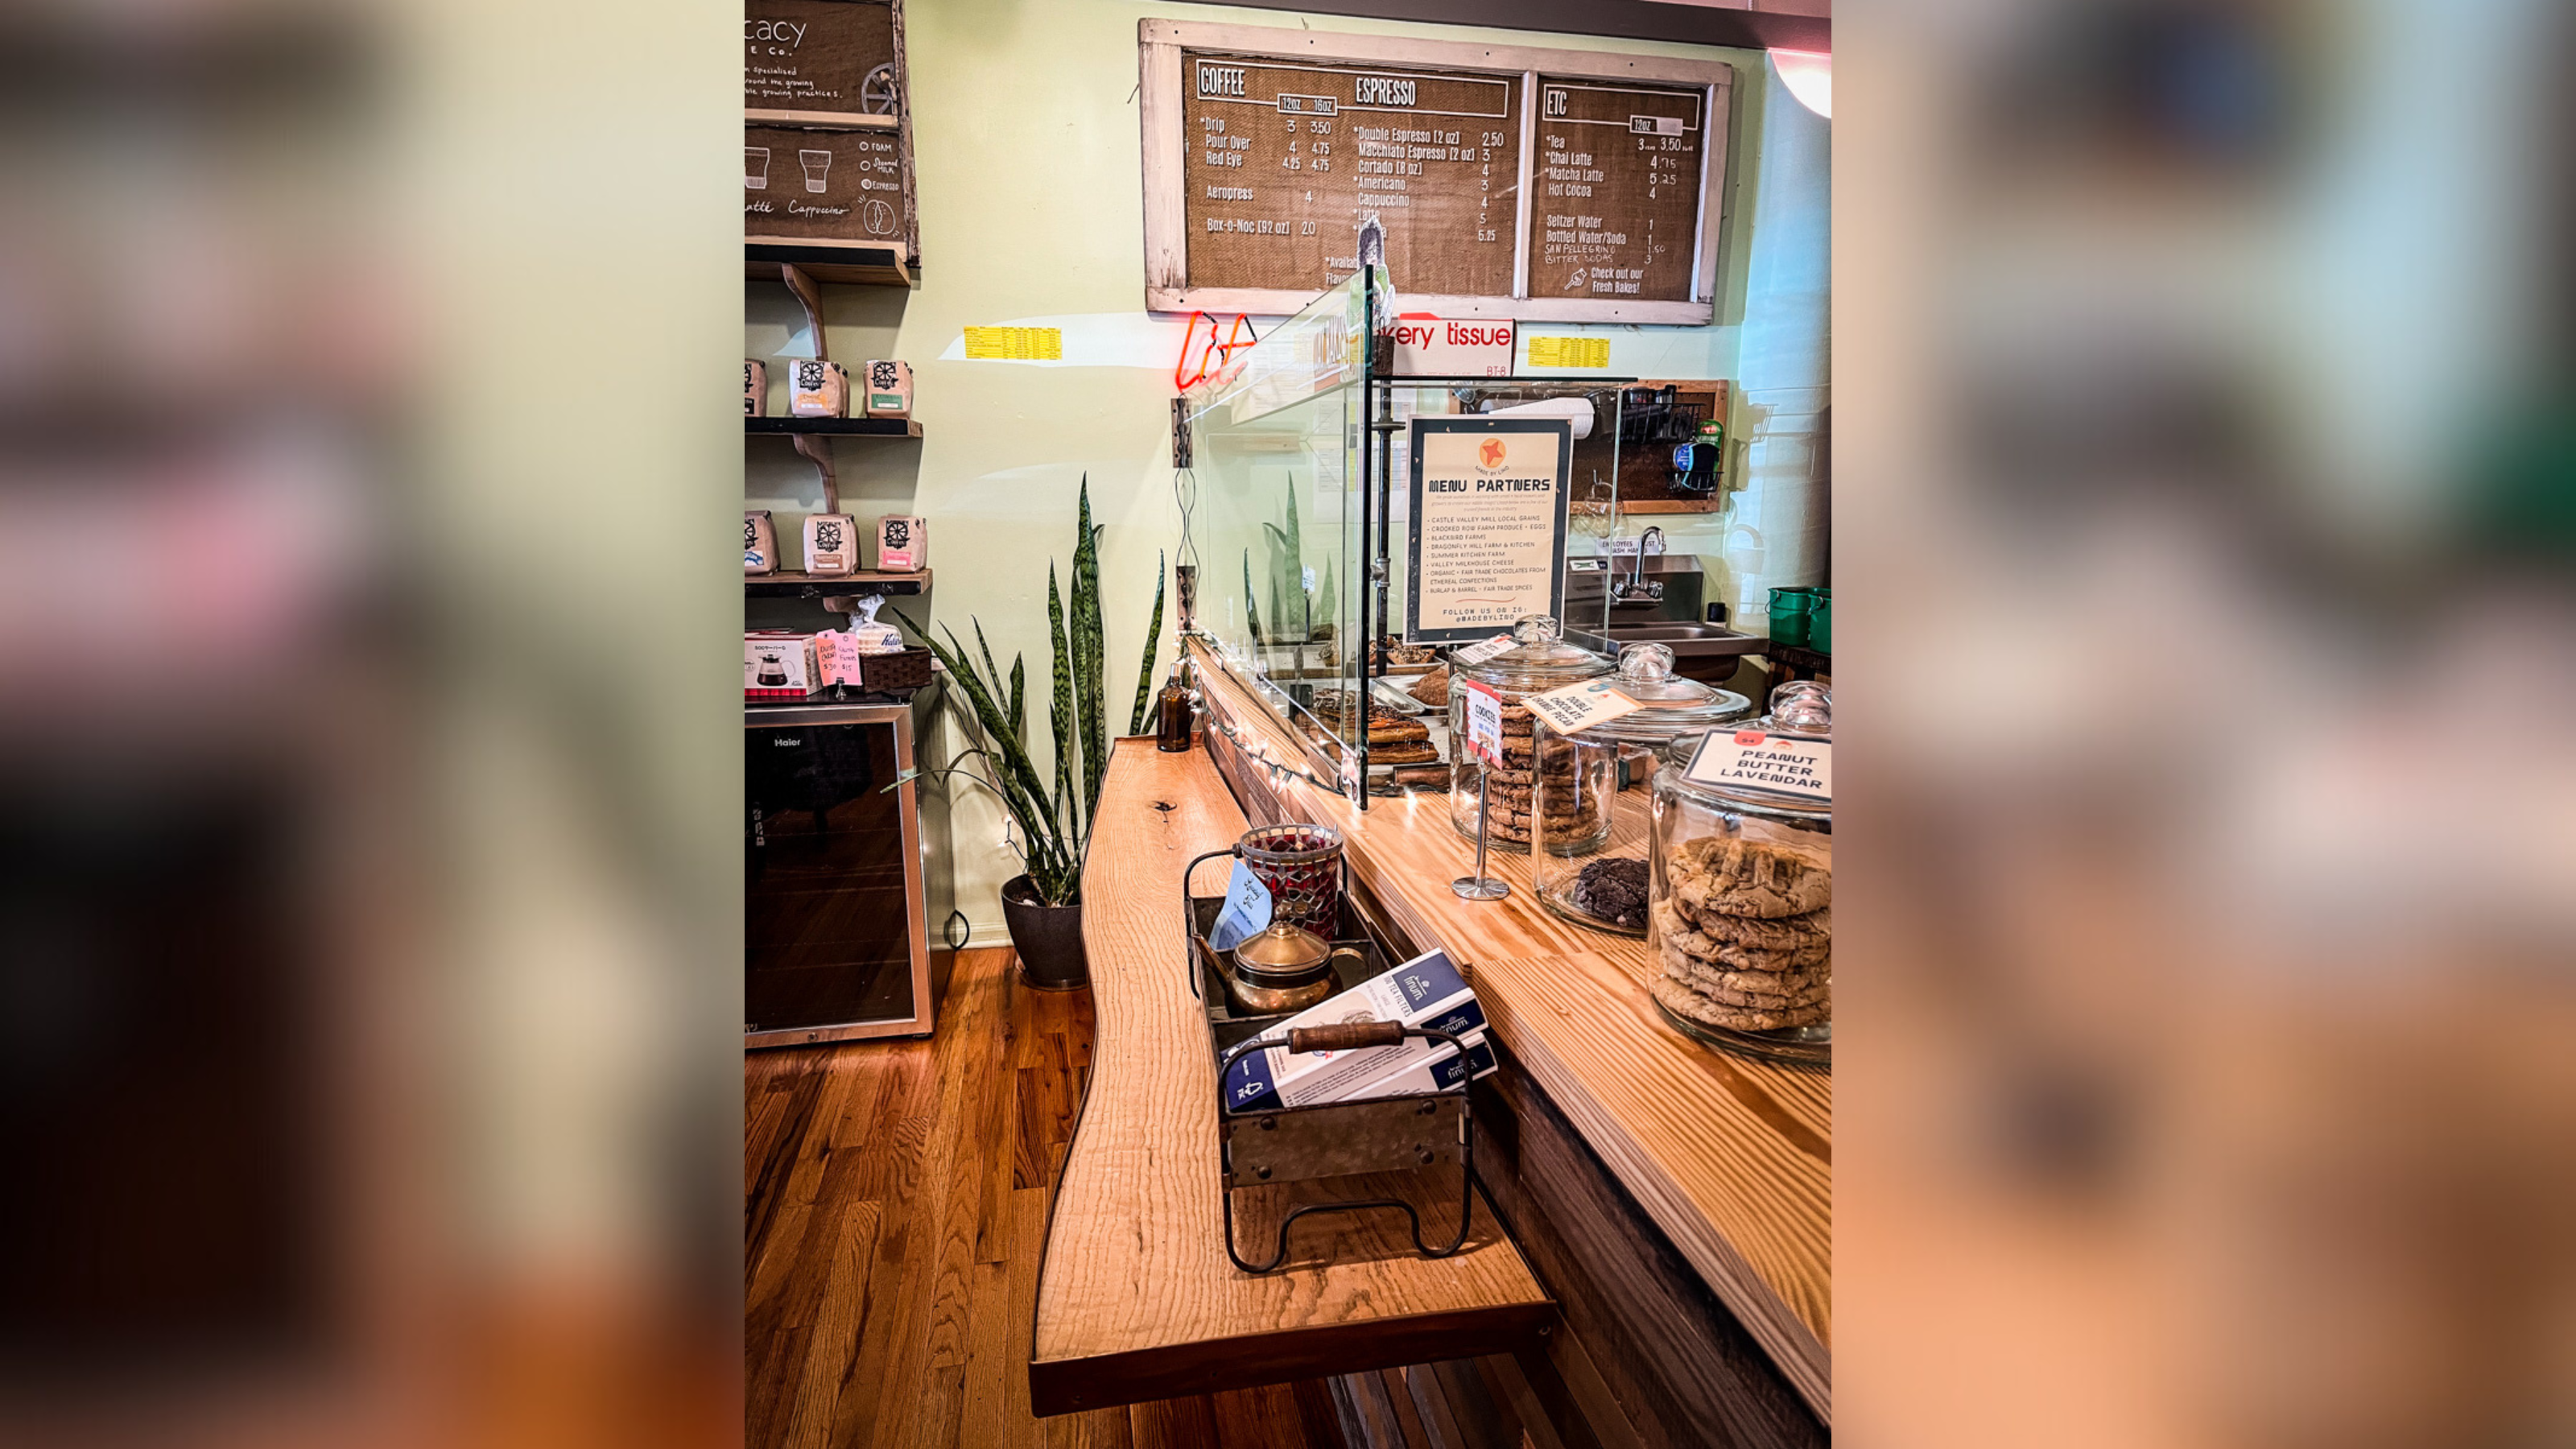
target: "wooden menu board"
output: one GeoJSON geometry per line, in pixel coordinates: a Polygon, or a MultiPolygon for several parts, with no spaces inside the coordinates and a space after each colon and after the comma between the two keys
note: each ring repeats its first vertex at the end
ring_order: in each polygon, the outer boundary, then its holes
{"type": "Polygon", "coordinates": [[[745,235],[748,242],[842,245],[860,252],[896,247],[908,262],[918,258],[901,0],[745,0],[745,235]]]}
{"type": "Polygon", "coordinates": [[[1691,293],[1705,99],[1701,93],[1543,78],[1529,238],[1531,295],[1685,300],[1691,293]]]}
{"type": "Polygon", "coordinates": [[[898,133],[879,129],[851,130],[745,126],[745,229],[747,237],[875,242],[907,246],[908,187],[898,133]]]}
{"type": "Polygon", "coordinates": [[[1399,292],[1506,296],[1513,279],[1520,146],[1519,85],[1511,78],[1380,67],[1296,65],[1228,55],[1184,52],[1184,158],[1189,276],[1201,286],[1325,291],[1356,272],[1358,229],[1373,216],[1385,227],[1387,267],[1399,292]]]}
{"type": "Polygon", "coordinates": [[[839,115],[895,116],[900,95],[896,8],[883,0],[746,0],[744,15],[744,107],[749,111],[839,115]]]}
{"type": "Polygon", "coordinates": [[[1357,269],[1357,229],[1373,215],[1386,229],[1388,277],[1404,310],[1531,320],[1705,325],[1712,320],[1724,215],[1731,67],[1697,60],[1147,20],[1139,23],[1144,158],[1147,307],[1160,311],[1292,313],[1357,269]]]}

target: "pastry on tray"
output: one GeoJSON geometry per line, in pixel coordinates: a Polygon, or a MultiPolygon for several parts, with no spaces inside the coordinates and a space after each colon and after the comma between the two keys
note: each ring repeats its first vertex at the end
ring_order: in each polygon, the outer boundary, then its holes
{"type": "MultiPolygon", "coordinates": [[[[1399,741],[1382,744],[1373,739],[1369,745],[1368,758],[1371,766],[1419,765],[1436,764],[1441,759],[1437,749],[1428,739],[1399,741]]],[[[1445,784],[1445,771],[1441,777],[1445,784]]]]}
{"type": "Polygon", "coordinates": [[[1406,691],[1410,696],[1428,705],[1444,709],[1448,706],[1451,676],[1449,666],[1444,664],[1428,672],[1406,691]]]}

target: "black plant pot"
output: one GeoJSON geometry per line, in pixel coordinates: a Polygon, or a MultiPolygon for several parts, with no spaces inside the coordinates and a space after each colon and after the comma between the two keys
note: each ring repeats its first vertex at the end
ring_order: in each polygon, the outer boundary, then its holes
{"type": "Polygon", "coordinates": [[[1070,990],[1085,987],[1090,980],[1082,932],[1081,904],[1054,906],[1043,903],[1026,873],[1009,879],[1002,887],[1001,897],[1008,930],[1019,958],[1022,976],[1031,986],[1044,990],[1070,990]]]}

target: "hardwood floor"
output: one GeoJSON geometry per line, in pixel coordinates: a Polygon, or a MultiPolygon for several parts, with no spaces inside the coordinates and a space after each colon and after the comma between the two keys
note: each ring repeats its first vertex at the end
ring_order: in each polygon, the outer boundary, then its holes
{"type": "Polygon", "coordinates": [[[1464,1449],[1487,1445],[1584,1446],[1601,1443],[1564,1409],[1566,1388],[1544,1356],[1456,1361],[1038,1419],[1029,1412],[1027,1362],[1046,1213],[1090,1065],[1093,1025],[1089,992],[1045,993],[1021,985],[1007,949],[960,954],[932,1038],[745,1053],[745,1442],[747,1449],[843,1449],[1049,1445],[1110,1449],[1464,1449]]]}

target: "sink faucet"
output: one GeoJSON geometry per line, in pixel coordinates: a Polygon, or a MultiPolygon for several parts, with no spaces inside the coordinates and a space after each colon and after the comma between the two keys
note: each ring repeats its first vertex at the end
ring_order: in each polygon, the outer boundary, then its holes
{"type": "Polygon", "coordinates": [[[1640,537],[1635,570],[1628,580],[1615,583],[1612,590],[1614,601],[1641,599],[1660,602],[1663,592],[1662,581],[1648,582],[1644,577],[1648,542],[1661,543],[1665,532],[1659,526],[1649,526],[1640,537]]]}

